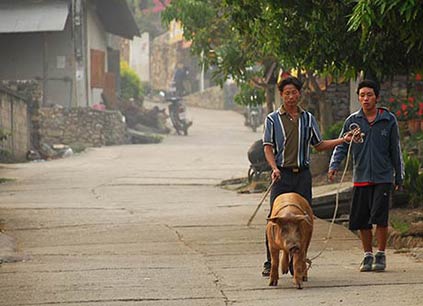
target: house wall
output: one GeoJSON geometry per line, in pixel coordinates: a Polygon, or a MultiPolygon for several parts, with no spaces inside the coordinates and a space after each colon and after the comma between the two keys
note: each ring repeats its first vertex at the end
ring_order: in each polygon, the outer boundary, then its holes
{"type": "MultiPolygon", "coordinates": [[[[108,72],[107,61],[107,35],[98,17],[94,12],[93,8],[88,9],[87,16],[87,47],[88,75],[88,80],[91,80],[91,65],[90,50],[92,49],[101,51],[105,53],[105,61],[104,65],[105,71],[103,72],[108,72]]],[[[103,92],[103,88],[97,87],[92,87],[90,94],[88,98],[88,105],[98,104],[101,100],[102,102],[101,93],[103,92]]]]}
{"type": "Polygon", "coordinates": [[[73,46],[71,36],[71,26],[69,17],[64,31],[58,32],[28,33],[6,34],[0,34],[0,45],[5,47],[0,48],[0,80],[41,80],[46,79],[43,88],[43,100],[43,105],[56,104],[70,107],[74,96],[73,82],[74,84],[74,77],[73,73],[74,69],[73,46]]]}
{"type": "Polygon", "coordinates": [[[29,79],[42,78],[43,72],[43,50],[42,35],[38,33],[23,33],[19,34],[0,34],[0,60],[0,80],[25,80],[29,79]]]}
{"type": "Polygon", "coordinates": [[[44,91],[45,99],[42,101],[44,106],[56,104],[68,107],[76,106],[75,87],[75,68],[74,47],[72,38],[71,19],[68,18],[64,31],[58,32],[46,32],[42,34],[45,38],[45,43],[44,50],[47,61],[45,64],[46,70],[47,82],[44,91]]]}
{"type": "Polygon", "coordinates": [[[0,128],[11,134],[6,140],[0,141],[0,148],[11,153],[14,161],[22,161],[26,159],[26,154],[30,147],[30,136],[29,119],[27,105],[25,100],[6,89],[0,87],[0,128]]]}

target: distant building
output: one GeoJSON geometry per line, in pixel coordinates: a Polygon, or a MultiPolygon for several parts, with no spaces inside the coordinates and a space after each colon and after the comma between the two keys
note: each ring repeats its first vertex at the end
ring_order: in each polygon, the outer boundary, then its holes
{"type": "Polygon", "coordinates": [[[78,107],[91,106],[100,102],[103,94],[113,100],[119,88],[120,37],[131,39],[135,36],[139,36],[139,31],[132,15],[125,0],[1,0],[0,5],[0,81],[24,81],[35,80],[39,85],[41,94],[40,101],[42,106],[57,104],[67,107],[78,107]]]}

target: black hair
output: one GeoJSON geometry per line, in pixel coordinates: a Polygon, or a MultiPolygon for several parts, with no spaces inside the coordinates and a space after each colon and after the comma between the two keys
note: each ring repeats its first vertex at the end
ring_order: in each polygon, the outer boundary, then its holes
{"type": "Polygon", "coordinates": [[[362,81],[358,84],[357,93],[358,95],[360,90],[360,89],[365,87],[373,89],[376,96],[377,97],[379,96],[380,90],[379,86],[376,82],[372,80],[367,79],[362,81]]]}
{"type": "Polygon", "coordinates": [[[290,76],[284,79],[278,83],[278,88],[281,93],[286,85],[294,85],[298,91],[300,91],[302,87],[303,84],[302,83],[298,78],[290,76]]]}

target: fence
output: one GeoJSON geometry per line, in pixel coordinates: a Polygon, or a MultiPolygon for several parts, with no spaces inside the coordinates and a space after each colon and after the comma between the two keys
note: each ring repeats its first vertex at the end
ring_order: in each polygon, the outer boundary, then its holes
{"type": "Polygon", "coordinates": [[[0,86],[0,135],[5,135],[4,139],[0,140],[0,161],[22,161],[26,159],[26,154],[30,147],[30,125],[27,102],[21,97],[6,88],[0,86]]]}

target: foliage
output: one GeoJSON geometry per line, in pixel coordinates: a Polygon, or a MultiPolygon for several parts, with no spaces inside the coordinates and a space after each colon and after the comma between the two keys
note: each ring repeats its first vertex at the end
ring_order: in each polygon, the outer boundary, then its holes
{"type": "Polygon", "coordinates": [[[10,131],[9,131],[6,129],[0,128],[0,141],[6,140],[11,134],[10,131]]]}
{"type": "Polygon", "coordinates": [[[14,179],[5,178],[1,178],[0,176],[0,184],[2,184],[15,181],[14,179]]]}
{"type": "Polygon", "coordinates": [[[121,72],[121,97],[126,100],[128,100],[132,98],[137,101],[140,100],[143,95],[143,90],[140,79],[134,70],[130,68],[127,62],[122,61],[120,66],[121,72]]]}
{"type": "Polygon", "coordinates": [[[240,105],[251,106],[255,106],[262,105],[264,100],[265,100],[264,94],[264,90],[261,89],[253,86],[247,83],[244,83],[239,86],[240,90],[234,97],[235,102],[240,105]]]}
{"type": "Polygon", "coordinates": [[[328,129],[324,132],[323,137],[325,139],[331,139],[338,138],[341,132],[343,127],[344,121],[339,121],[328,127],[328,129]]]}
{"type": "MultiPolygon", "coordinates": [[[[417,156],[419,148],[419,147],[423,147],[423,132],[421,132],[409,136],[403,137],[401,140],[401,145],[404,151],[408,152],[412,152],[417,156]]],[[[420,160],[420,161],[423,166],[423,160],[420,160]]]]}
{"type": "Polygon", "coordinates": [[[14,162],[14,157],[11,151],[8,151],[10,150],[0,148],[0,162],[5,163],[10,163],[14,162]]]}
{"type": "Polygon", "coordinates": [[[403,155],[405,171],[404,187],[410,198],[409,203],[411,206],[416,207],[423,203],[423,173],[420,173],[421,164],[417,158],[404,153],[403,155]]]}
{"type": "Polygon", "coordinates": [[[349,27],[350,31],[361,31],[360,50],[367,49],[368,51],[363,53],[366,57],[366,64],[379,75],[392,75],[398,72],[411,71],[415,71],[422,69],[421,56],[423,45],[423,33],[421,30],[423,26],[423,7],[421,1],[409,0],[354,0],[355,4],[349,22],[349,27]]]}

